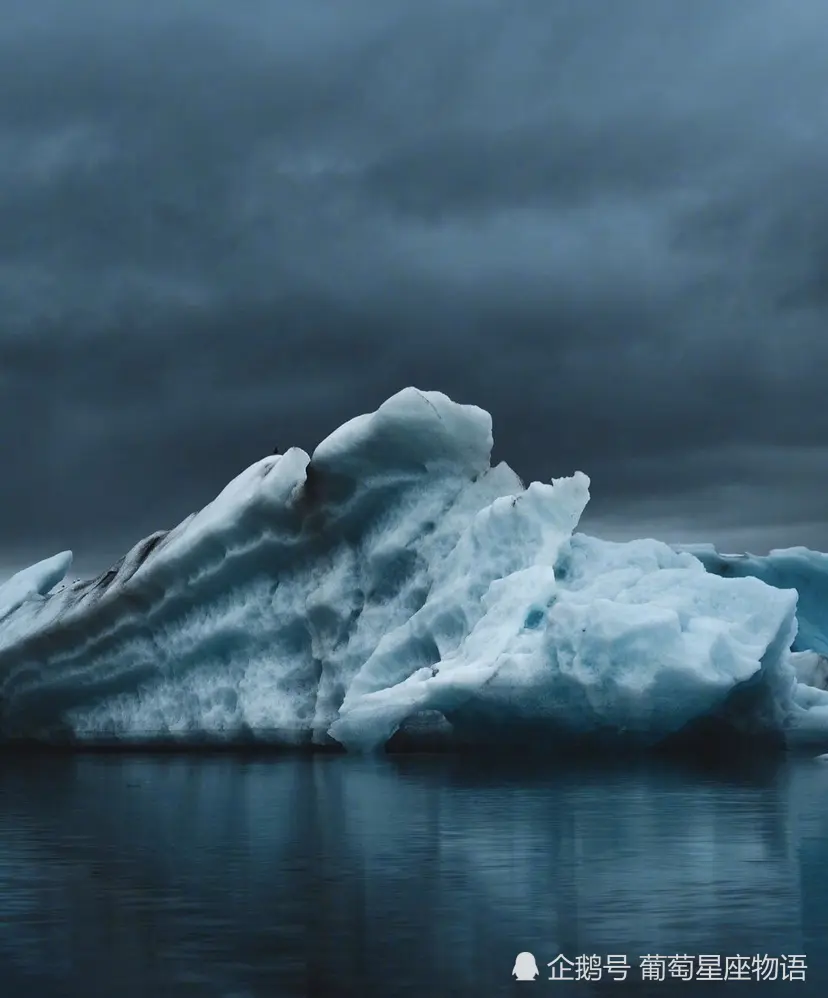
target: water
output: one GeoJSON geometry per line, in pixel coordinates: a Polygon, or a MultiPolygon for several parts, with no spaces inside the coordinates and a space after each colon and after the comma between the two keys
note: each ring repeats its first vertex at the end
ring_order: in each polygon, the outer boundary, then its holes
{"type": "Polygon", "coordinates": [[[562,768],[441,757],[274,759],[136,756],[6,757],[0,759],[0,989],[8,998],[105,998],[341,996],[460,996],[714,993],[737,984],[640,983],[639,955],[806,955],[806,982],[738,984],[750,994],[828,994],[828,765],[781,760],[745,770],[705,772],[662,765],[562,768]],[[550,983],[546,964],[557,955],[626,955],[632,968],[626,981],[550,983]],[[542,974],[532,985],[511,979],[516,953],[534,952],[542,974]]]}

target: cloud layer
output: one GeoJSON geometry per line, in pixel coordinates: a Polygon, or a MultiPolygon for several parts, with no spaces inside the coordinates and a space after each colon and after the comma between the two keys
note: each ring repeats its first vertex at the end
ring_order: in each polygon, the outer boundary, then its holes
{"type": "Polygon", "coordinates": [[[10,2],[0,28],[0,463],[0,562],[17,563],[69,546],[95,568],[148,530],[171,524],[210,498],[232,474],[276,445],[310,447],[335,426],[408,384],[438,389],[493,412],[497,452],[526,477],[548,477],[581,468],[593,478],[592,529],[617,537],[646,533],[756,548],[799,542],[828,548],[828,421],[822,388],[828,357],[828,204],[822,195],[828,160],[828,10],[814,0],[676,0],[475,0],[289,0],[234,5],[178,0],[111,3],[10,2]]]}

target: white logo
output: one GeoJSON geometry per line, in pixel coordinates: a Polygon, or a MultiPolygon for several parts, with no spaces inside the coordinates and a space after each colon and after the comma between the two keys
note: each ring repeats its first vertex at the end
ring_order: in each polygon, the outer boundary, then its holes
{"type": "Polygon", "coordinates": [[[517,981],[533,981],[539,976],[539,972],[535,958],[533,954],[529,952],[522,952],[517,955],[512,973],[517,981]]]}

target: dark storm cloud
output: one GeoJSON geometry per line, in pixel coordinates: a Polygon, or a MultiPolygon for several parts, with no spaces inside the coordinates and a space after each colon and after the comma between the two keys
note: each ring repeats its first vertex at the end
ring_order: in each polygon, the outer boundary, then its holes
{"type": "Polygon", "coordinates": [[[339,423],[411,383],[483,405],[495,416],[496,453],[527,477],[549,477],[582,468],[593,477],[592,527],[616,535],[656,533],[674,540],[710,539],[758,548],[796,542],[828,545],[828,519],[821,506],[828,474],[828,423],[822,385],[828,357],[828,204],[822,196],[828,160],[828,14],[819,2],[607,0],[456,0],[245,3],[30,3],[6,3],[0,30],[0,503],[0,563],[7,565],[71,545],[84,566],[112,557],[144,532],[171,524],[210,498],[231,475],[275,445],[311,447],[339,423]]]}

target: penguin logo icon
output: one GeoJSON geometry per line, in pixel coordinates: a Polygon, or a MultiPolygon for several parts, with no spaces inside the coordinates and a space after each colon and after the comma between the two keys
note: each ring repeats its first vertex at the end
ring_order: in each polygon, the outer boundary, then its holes
{"type": "Polygon", "coordinates": [[[512,975],[518,981],[533,981],[539,976],[539,972],[535,958],[533,954],[529,952],[522,952],[517,955],[513,969],[512,975]]]}

